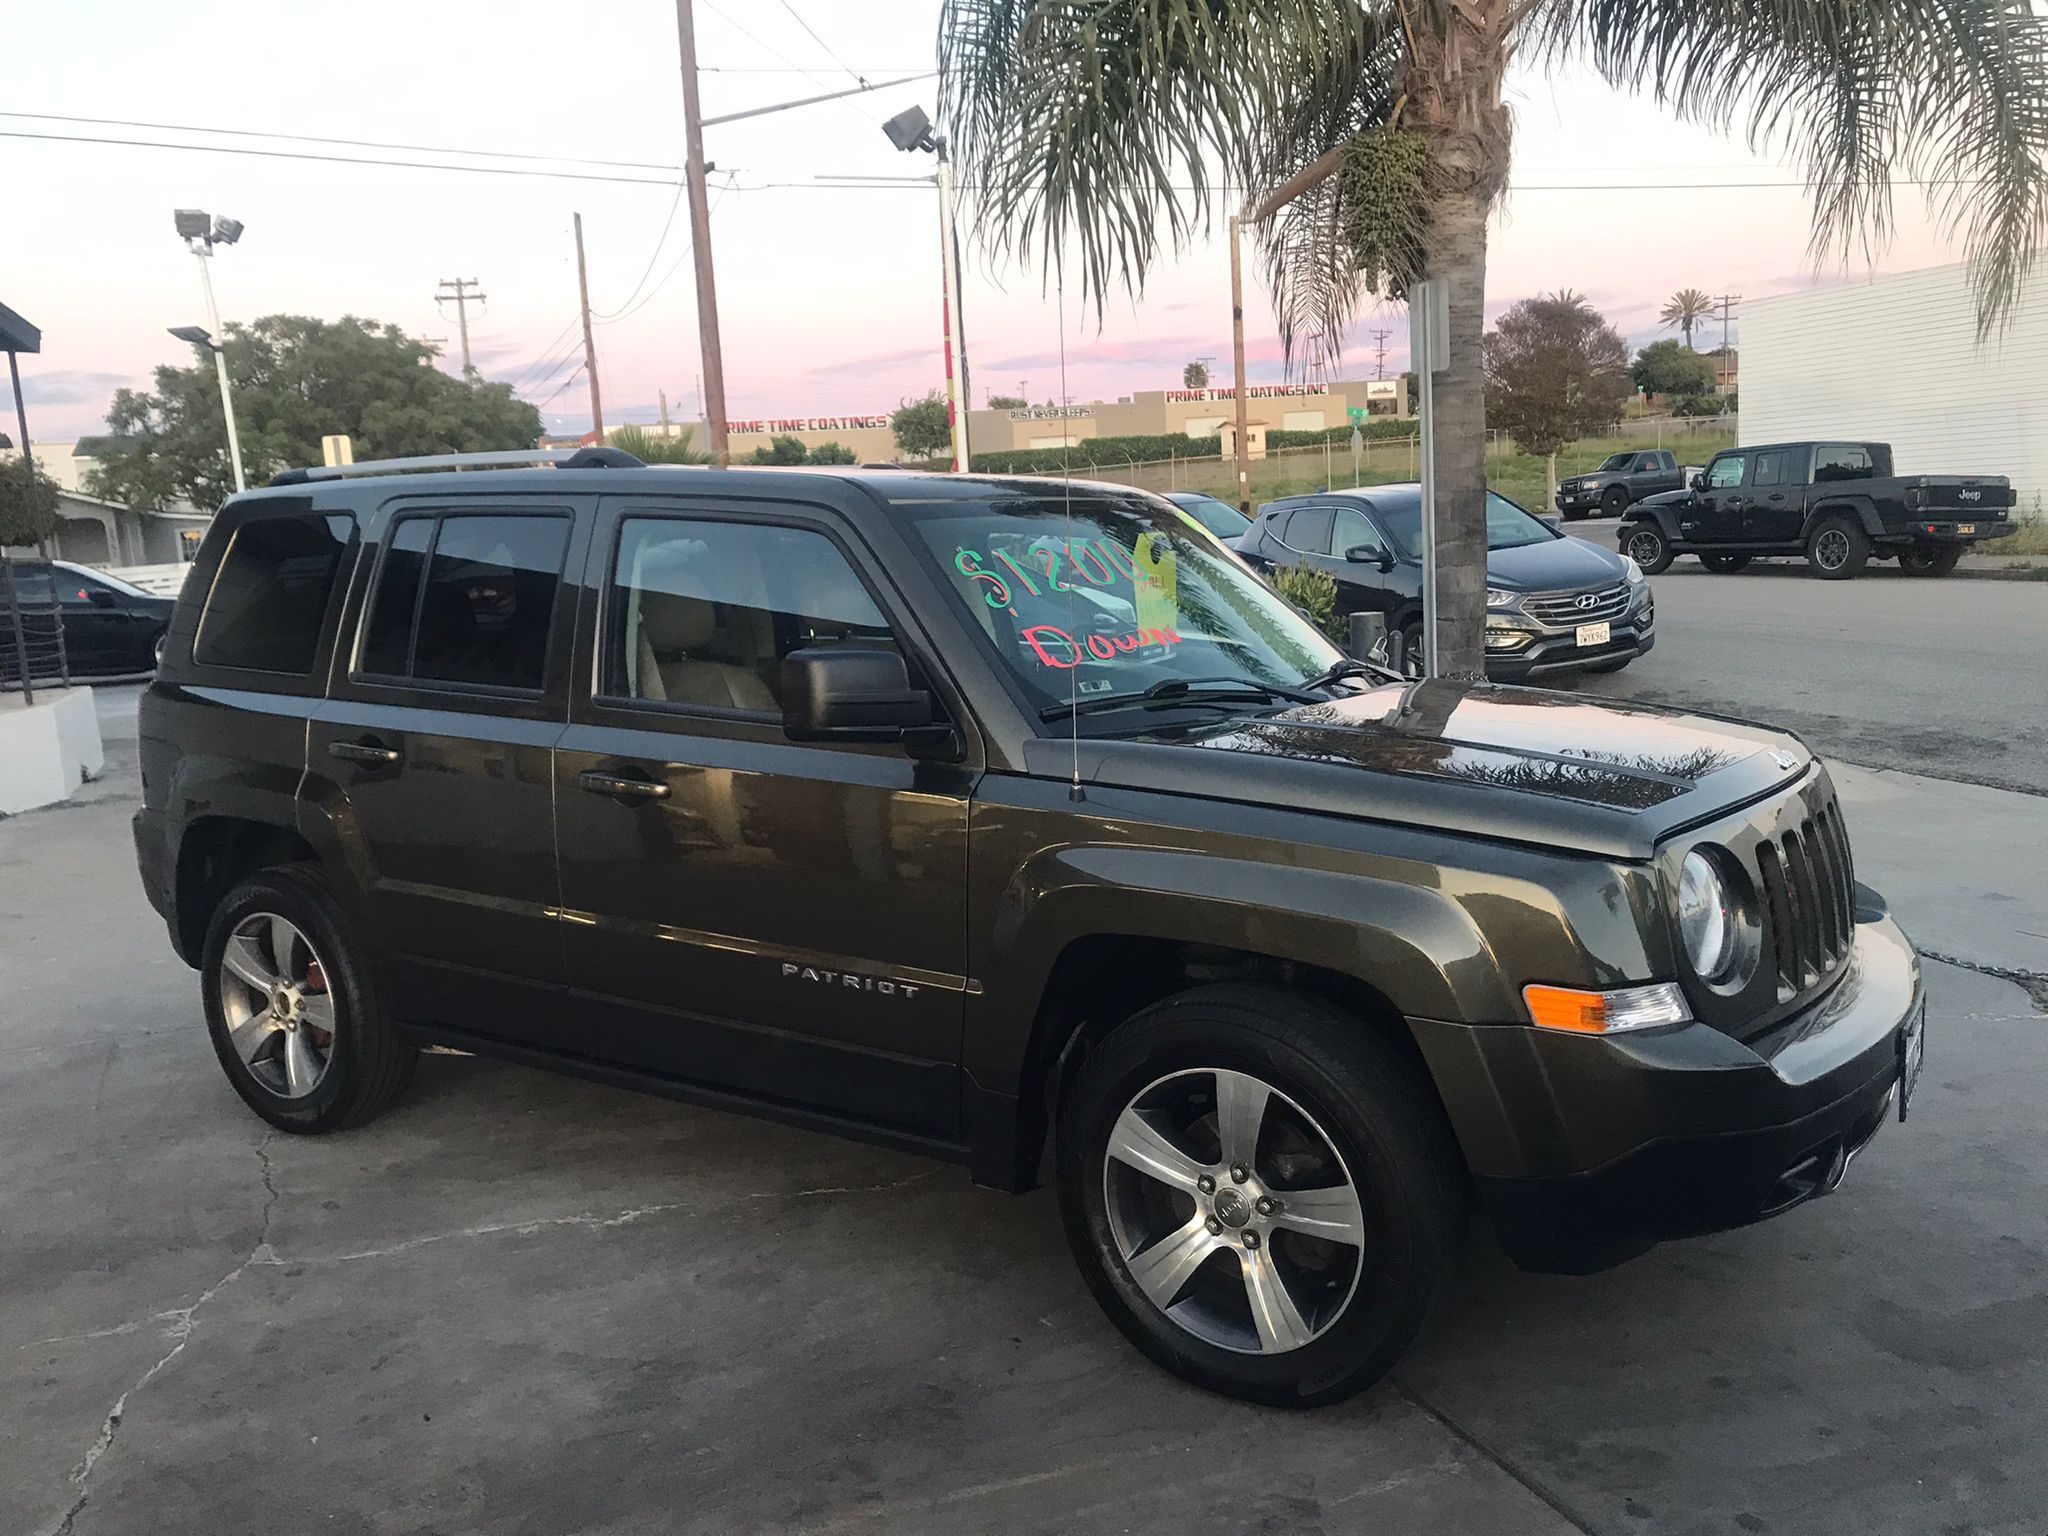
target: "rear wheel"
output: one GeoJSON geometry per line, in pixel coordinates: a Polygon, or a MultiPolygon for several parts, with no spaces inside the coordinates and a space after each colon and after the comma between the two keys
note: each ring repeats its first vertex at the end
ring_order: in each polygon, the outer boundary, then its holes
{"type": "Polygon", "coordinates": [[[1673,558],[1669,543],[1656,523],[1646,521],[1635,525],[1627,532],[1622,541],[1623,552],[1637,563],[1646,575],[1657,575],[1669,568],[1673,558]]]}
{"type": "Polygon", "coordinates": [[[1871,545],[1861,527],[1847,517],[1836,515],[1824,519],[1814,529],[1808,539],[1807,557],[1813,574],[1823,579],[1835,580],[1850,579],[1861,573],[1871,554],[1871,545]]]}
{"type": "Polygon", "coordinates": [[[1423,630],[1420,620],[1415,620],[1401,626],[1399,631],[1402,641],[1402,655],[1400,669],[1403,676],[1413,679],[1420,679],[1424,674],[1423,630]]]}
{"type": "Polygon", "coordinates": [[[1924,577],[1937,577],[1950,575],[1956,568],[1964,551],[1960,545],[1915,544],[1898,555],[1900,567],[1906,574],[1924,577]]]}
{"type": "Polygon", "coordinates": [[[1128,1020],[1088,1060],[1061,1110],[1058,1195],[1069,1240],[1090,1288],[1116,1325],[1153,1361],[1210,1390],[1269,1404],[1310,1407],[1350,1396],[1382,1376],[1410,1345],[1452,1272],[1466,1209],[1460,1164],[1429,1083],[1412,1059],[1361,1021],[1311,997],[1258,987],[1217,985],[1178,995],[1128,1020]]]}
{"type": "Polygon", "coordinates": [[[1617,517],[1628,507],[1630,500],[1628,491],[1623,486],[1610,486],[1601,494],[1600,505],[1602,516],[1617,517]]]}
{"type": "Polygon", "coordinates": [[[1699,556],[1700,563],[1709,571],[1716,573],[1731,573],[1741,571],[1751,563],[1752,556],[1744,554],[1703,554],[1699,556]]]}
{"type": "Polygon", "coordinates": [[[200,960],[204,1008],[215,1051],[234,1089],[257,1114],[279,1129],[302,1134],[319,1133],[366,1121],[390,1105],[411,1078],[418,1055],[387,1016],[371,982],[362,947],[337,904],[311,867],[290,865],[258,871],[233,889],[214,913],[200,960]]]}

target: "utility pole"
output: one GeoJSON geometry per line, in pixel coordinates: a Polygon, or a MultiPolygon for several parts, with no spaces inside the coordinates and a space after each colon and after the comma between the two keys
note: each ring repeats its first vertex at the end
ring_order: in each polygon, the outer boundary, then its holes
{"type": "Polygon", "coordinates": [[[713,467],[728,468],[730,460],[726,418],[727,413],[706,178],[692,0],[676,0],[686,139],[685,170],[687,196],[689,201],[703,372],[703,400],[713,467]]]}
{"type": "Polygon", "coordinates": [[[664,440],[669,436],[670,428],[670,419],[665,389],[658,390],[660,413],[659,419],[664,440]]]}
{"type": "Polygon", "coordinates": [[[1385,378],[1386,343],[1392,333],[1391,329],[1381,328],[1369,332],[1376,342],[1376,367],[1375,378],[1381,380],[1385,378]]]}
{"type": "Polygon", "coordinates": [[[486,296],[480,290],[476,279],[440,280],[435,297],[437,306],[451,299],[456,305],[462,358],[462,376],[466,382],[476,378],[476,371],[472,364],[466,306],[469,301],[486,302],[486,296]]]}
{"type": "Polygon", "coordinates": [[[573,217],[578,270],[580,307],[585,355],[585,363],[596,442],[602,446],[605,432],[590,310],[581,216],[579,211],[573,217]]]}
{"type": "Polygon", "coordinates": [[[1249,483],[1248,419],[1241,253],[1241,217],[1233,213],[1229,219],[1230,269],[1232,311],[1235,411],[1235,458],[1240,512],[1248,518],[1252,516],[1249,483]]]}
{"type": "Polygon", "coordinates": [[[1727,352],[1729,343],[1729,324],[1732,307],[1741,301],[1741,296],[1736,294],[1724,294],[1718,297],[1717,304],[1721,311],[1723,327],[1722,352],[1727,352]]]}

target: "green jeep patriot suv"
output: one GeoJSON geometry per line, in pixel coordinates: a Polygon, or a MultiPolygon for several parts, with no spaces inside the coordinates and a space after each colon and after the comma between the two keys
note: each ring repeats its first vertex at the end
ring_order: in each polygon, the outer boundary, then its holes
{"type": "Polygon", "coordinates": [[[389,1107],[432,1042],[951,1158],[990,1188],[1024,1191],[1050,1170],[1079,1268],[1113,1322],[1153,1360],[1209,1388],[1274,1404],[1330,1402],[1386,1372],[1444,1290],[1474,1210],[1524,1267],[1588,1272],[1670,1239],[1752,1222],[1824,1193],[1914,1087],[1924,1011],[1917,957],[1876,893],[1860,884],[1827,770],[1791,735],[1721,719],[1480,684],[1397,681],[1344,658],[1193,519],[1159,497],[1109,486],[914,474],[653,468],[605,448],[498,469],[431,460],[289,472],[222,509],[182,595],[141,714],[140,874],[179,954],[194,966],[222,1068],[256,1114],[291,1133],[338,1131],[389,1107]]]}

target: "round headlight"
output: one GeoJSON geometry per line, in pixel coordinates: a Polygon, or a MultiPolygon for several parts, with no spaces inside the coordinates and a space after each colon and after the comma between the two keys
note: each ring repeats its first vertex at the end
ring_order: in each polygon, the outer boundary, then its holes
{"type": "Polygon", "coordinates": [[[1711,857],[1696,849],[1684,857],[1679,877],[1678,916],[1680,933],[1689,963],[1698,976],[1711,983],[1722,981],[1733,968],[1737,955],[1737,917],[1729,892],[1711,857]]]}

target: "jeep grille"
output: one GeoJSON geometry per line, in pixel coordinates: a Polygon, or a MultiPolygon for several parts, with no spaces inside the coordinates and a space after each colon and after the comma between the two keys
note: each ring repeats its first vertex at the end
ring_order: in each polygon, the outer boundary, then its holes
{"type": "Polygon", "coordinates": [[[1763,964],[1776,966],[1778,1001],[1786,1002],[1832,978],[1853,944],[1853,870],[1849,846],[1838,806],[1831,796],[1816,812],[1778,837],[1762,841],[1757,848],[1759,883],[1766,931],[1763,964]]]}

